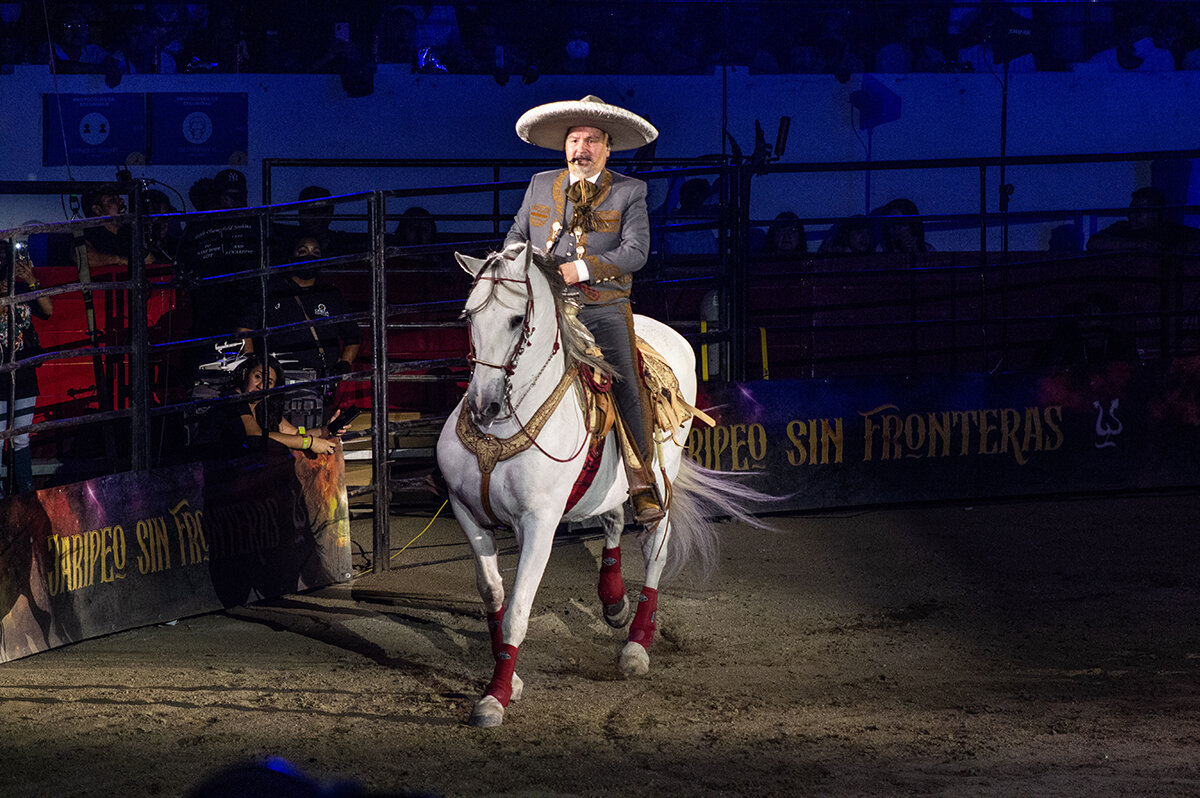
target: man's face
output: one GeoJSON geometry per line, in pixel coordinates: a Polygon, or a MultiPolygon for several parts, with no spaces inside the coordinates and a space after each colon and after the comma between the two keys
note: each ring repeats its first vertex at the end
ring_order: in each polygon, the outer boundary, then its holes
{"type": "Polygon", "coordinates": [[[245,192],[235,188],[223,190],[218,198],[218,207],[221,209],[233,209],[246,207],[247,197],[245,192]]]}
{"type": "Polygon", "coordinates": [[[92,216],[108,216],[121,215],[127,213],[127,207],[123,197],[116,195],[104,195],[99,200],[92,208],[92,216]]]}
{"type": "Polygon", "coordinates": [[[583,179],[590,178],[604,169],[610,150],[607,134],[597,128],[582,126],[569,129],[565,142],[565,157],[572,175],[583,179]]]}

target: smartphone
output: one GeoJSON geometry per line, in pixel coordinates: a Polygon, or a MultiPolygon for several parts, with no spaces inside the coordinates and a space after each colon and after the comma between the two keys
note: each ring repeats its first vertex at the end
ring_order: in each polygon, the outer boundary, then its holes
{"type": "Polygon", "coordinates": [[[335,40],[343,42],[349,42],[350,38],[349,23],[345,22],[335,23],[335,40]]]}
{"type": "Polygon", "coordinates": [[[361,409],[357,406],[349,406],[340,409],[340,414],[328,424],[328,428],[329,432],[334,435],[339,435],[344,431],[357,416],[361,414],[361,409]]]}

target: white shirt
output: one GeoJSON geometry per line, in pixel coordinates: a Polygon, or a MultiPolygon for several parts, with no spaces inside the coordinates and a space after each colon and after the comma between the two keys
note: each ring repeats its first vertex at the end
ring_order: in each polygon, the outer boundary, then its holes
{"type": "MultiPolygon", "coordinates": [[[[579,282],[587,282],[590,278],[590,272],[585,262],[581,258],[574,261],[579,277],[579,282]]],[[[598,182],[602,172],[598,172],[597,174],[586,179],[595,186],[598,182]]],[[[572,174],[569,186],[577,182],[579,178],[575,178],[572,174]]]]}

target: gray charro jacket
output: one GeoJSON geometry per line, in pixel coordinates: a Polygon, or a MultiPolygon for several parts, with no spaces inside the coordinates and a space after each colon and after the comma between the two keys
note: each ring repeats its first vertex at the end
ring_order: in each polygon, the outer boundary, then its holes
{"type": "MultiPolygon", "coordinates": [[[[589,281],[580,285],[586,304],[607,304],[628,299],[632,285],[632,274],[646,264],[650,241],[645,182],[604,169],[598,182],[600,194],[594,206],[598,229],[586,234],[586,252],[583,258],[589,270],[589,281]]],[[[552,234],[552,225],[556,220],[565,226],[573,213],[573,204],[566,200],[566,191],[570,184],[568,169],[536,173],[529,183],[522,205],[506,238],[505,244],[528,242],[543,252],[552,234]]],[[[560,261],[577,260],[575,239],[570,230],[564,229],[550,254],[560,261]]]]}

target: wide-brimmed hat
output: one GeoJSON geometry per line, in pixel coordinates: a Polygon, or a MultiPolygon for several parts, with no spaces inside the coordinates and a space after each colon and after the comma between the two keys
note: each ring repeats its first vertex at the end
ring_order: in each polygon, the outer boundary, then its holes
{"type": "Polygon", "coordinates": [[[516,132],[522,140],[541,147],[562,151],[568,130],[578,126],[595,127],[609,134],[613,151],[635,149],[651,142],[659,136],[656,128],[640,116],[617,106],[608,104],[593,94],[576,101],[562,101],[539,105],[522,114],[516,124],[516,132]]]}

